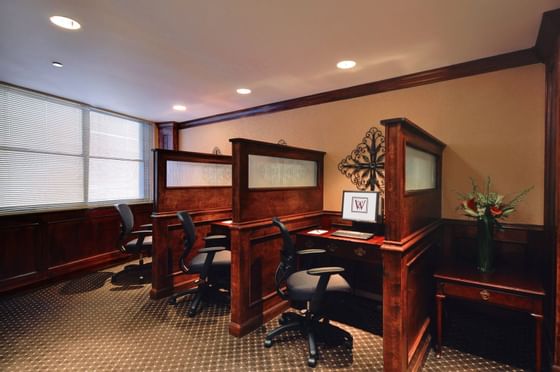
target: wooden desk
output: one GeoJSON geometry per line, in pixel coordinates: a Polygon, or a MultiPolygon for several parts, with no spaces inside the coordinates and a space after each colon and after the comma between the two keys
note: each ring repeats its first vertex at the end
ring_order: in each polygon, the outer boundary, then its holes
{"type": "Polygon", "coordinates": [[[346,266],[344,262],[349,262],[352,267],[343,274],[347,279],[352,287],[355,294],[381,301],[382,283],[382,261],[380,247],[383,243],[385,236],[377,235],[367,240],[356,239],[334,236],[331,234],[337,230],[332,229],[321,235],[311,234],[307,231],[296,234],[296,250],[315,248],[327,250],[327,263],[323,258],[322,262],[327,265],[346,266]]]}
{"type": "Polygon", "coordinates": [[[484,303],[528,313],[535,319],[535,352],[536,356],[535,367],[536,372],[541,370],[541,348],[544,299],[545,294],[541,282],[536,275],[519,271],[509,271],[497,268],[494,273],[480,273],[473,267],[456,264],[450,264],[443,267],[434,274],[436,281],[437,329],[436,354],[438,358],[441,352],[442,336],[442,321],[443,301],[447,296],[480,303],[484,303]]]}

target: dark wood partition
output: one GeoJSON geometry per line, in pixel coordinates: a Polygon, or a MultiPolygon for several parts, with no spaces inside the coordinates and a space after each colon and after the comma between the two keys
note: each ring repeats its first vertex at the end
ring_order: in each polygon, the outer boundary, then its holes
{"type": "Polygon", "coordinates": [[[231,164],[231,156],[216,155],[158,149],[154,151],[154,212],[152,216],[153,230],[152,275],[152,288],[150,294],[151,298],[158,298],[170,295],[175,288],[192,285],[194,278],[182,273],[179,268],[179,258],[182,252],[182,244],[183,234],[176,216],[177,211],[186,210],[190,212],[197,229],[198,240],[192,253],[194,255],[202,243],[202,237],[210,231],[212,223],[231,218],[232,192],[231,185],[225,186],[198,185],[184,186],[168,186],[167,177],[168,162],[207,164],[231,164]]]}
{"type": "Polygon", "coordinates": [[[233,183],[235,187],[233,191],[233,221],[237,223],[298,213],[322,211],[323,201],[323,162],[324,152],[262,142],[258,141],[237,138],[231,140],[234,160],[233,175],[233,183]],[[293,187],[279,188],[275,187],[265,188],[250,188],[248,183],[249,161],[249,155],[257,155],[281,158],[314,161],[317,165],[316,185],[308,187],[293,187]]]}
{"type": "MultiPolygon", "coordinates": [[[[118,250],[119,223],[120,220],[115,208],[107,207],[9,215],[0,217],[0,293],[5,292],[59,278],[71,273],[86,270],[91,270],[106,266],[126,257],[118,250]]],[[[149,222],[152,207],[151,203],[131,205],[137,225],[149,222]]]]}
{"type": "Polygon", "coordinates": [[[444,144],[407,119],[400,118],[381,121],[385,128],[386,145],[385,192],[385,241],[381,248],[383,264],[383,334],[384,371],[415,371],[421,368],[427,354],[430,341],[430,328],[434,294],[433,275],[437,251],[442,242],[441,199],[441,167],[444,144]],[[410,147],[435,157],[435,179],[432,187],[411,191],[406,191],[406,157],[410,147]]]}
{"type": "Polygon", "coordinates": [[[280,217],[290,231],[294,233],[320,225],[322,216],[323,202],[323,152],[243,139],[232,139],[233,147],[233,223],[229,226],[231,235],[232,265],[231,312],[230,333],[239,337],[253,330],[285,309],[288,305],[275,294],[274,274],[280,258],[281,237],[277,228],[271,226],[271,219],[275,216],[280,217]],[[310,161],[316,163],[316,182],[315,186],[297,187],[268,187],[250,188],[249,183],[249,159],[251,155],[310,161]]]}
{"type": "Polygon", "coordinates": [[[560,289],[560,233],[559,229],[560,215],[560,9],[555,9],[543,14],[535,49],[546,69],[545,81],[546,85],[545,132],[545,163],[544,218],[546,245],[549,249],[547,256],[546,281],[547,301],[545,314],[546,344],[550,344],[552,370],[560,372],[560,297],[558,293],[560,289]]]}

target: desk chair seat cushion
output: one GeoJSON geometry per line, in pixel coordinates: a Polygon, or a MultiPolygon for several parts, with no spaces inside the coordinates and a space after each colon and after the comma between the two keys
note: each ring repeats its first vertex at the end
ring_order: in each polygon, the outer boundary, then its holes
{"type": "MultiPolygon", "coordinates": [[[[311,300],[315,292],[320,276],[316,275],[309,275],[305,270],[296,272],[289,276],[286,282],[290,299],[297,301],[307,301],[311,300]]],[[[339,274],[335,274],[330,277],[326,290],[326,292],[350,292],[351,288],[347,281],[339,274]]]]}
{"type": "MultiPolygon", "coordinates": [[[[216,252],[212,264],[212,268],[225,267],[229,267],[231,264],[231,252],[228,250],[224,250],[222,251],[216,252]]],[[[206,259],[207,253],[202,253],[197,255],[193,258],[189,267],[189,273],[200,273],[202,270],[206,259]]]]}
{"type": "MultiPolygon", "coordinates": [[[[138,239],[134,239],[126,243],[125,246],[126,250],[130,252],[135,252],[136,250],[136,246],[138,239]]],[[[143,242],[143,250],[150,250],[152,246],[152,236],[145,236],[143,242]]]]}

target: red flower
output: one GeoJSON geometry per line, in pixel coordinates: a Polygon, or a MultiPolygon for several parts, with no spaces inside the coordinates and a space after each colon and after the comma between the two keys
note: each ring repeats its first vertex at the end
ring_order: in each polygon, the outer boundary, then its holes
{"type": "Polygon", "coordinates": [[[497,217],[501,216],[503,212],[499,207],[493,206],[491,207],[490,208],[490,213],[493,217],[497,217]]]}
{"type": "Polygon", "coordinates": [[[466,202],[466,206],[470,209],[474,211],[476,211],[476,204],[475,199],[470,199],[466,202]]]}

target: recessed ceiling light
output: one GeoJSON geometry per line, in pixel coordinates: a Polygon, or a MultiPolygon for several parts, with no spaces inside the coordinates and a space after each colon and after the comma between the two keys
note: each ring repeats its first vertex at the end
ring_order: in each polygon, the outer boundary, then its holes
{"type": "Polygon", "coordinates": [[[63,67],[63,64],[60,62],[54,61],[53,60],[52,65],[55,67],[59,68],[63,67]]]}
{"type": "Polygon", "coordinates": [[[186,111],[186,106],[182,105],[174,105],[173,108],[174,110],[179,111],[186,111]]]}
{"type": "Polygon", "coordinates": [[[350,69],[356,66],[356,62],[351,60],[344,60],[337,63],[337,67],[340,69],[350,69]]]}
{"type": "Polygon", "coordinates": [[[240,88],[236,90],[238,94],[245,95],[250,94],[252,92],[251,89],[245,88],[240,88]]]}
{"type": "Polygon", "coordinates": [[[50,16],[50,21],[54,24],[62,28],[70,30],[76,30],[81,28],[81,25],[76,21],[70,18],[65,17],[61,16],[52,16],[51,18],[50,16]]]}

